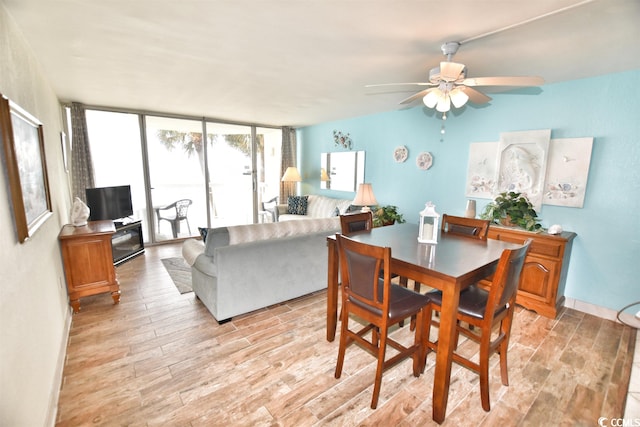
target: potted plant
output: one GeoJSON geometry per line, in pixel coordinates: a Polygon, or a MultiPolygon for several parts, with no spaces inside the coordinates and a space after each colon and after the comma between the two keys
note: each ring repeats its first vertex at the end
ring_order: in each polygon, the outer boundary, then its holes
{"type": "Polygon", "coordinates": [[[396,222],[400,223],[404,223],[405,221],[402,214],[399,213],[397,206],[391,205],[387,205],[385,206],[380,206],[376,207],[373,211],[373,226],[376,227],[391,225],[396,222]]]}
{"type": "Polygon", "coordinates": [[[487,219],[495,223],[510,226],[516,226],[524,229],[528,231],[535,231],[541,228],[537,218],[537,214],[532,205],[525,195],[517,192],[502,192],[495,199],[486,206],[481,216],[482,219],[487,219]]]}

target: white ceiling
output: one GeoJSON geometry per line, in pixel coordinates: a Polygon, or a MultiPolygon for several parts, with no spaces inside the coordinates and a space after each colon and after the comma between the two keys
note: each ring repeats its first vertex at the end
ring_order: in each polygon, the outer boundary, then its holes
{"type": "Polygon", "coordinates": [[[640,0],[403,0],[152,0],[0,0],[25,34],[60,100],[81,102],[89,105],[171,113],[252,123],[299,126],[399,109],[398,102],[421,88],[365,88],[365,84],[425,81],[429,70],[444,59],[440,49],[442,42],[474,39],[462,45],[454,60],[467,64],[469,77],[516,75],[538,75],[552,83],[640,68],[640,0]],[[504,29],[544,15],[548,16],[508,29],[504,29]]]}

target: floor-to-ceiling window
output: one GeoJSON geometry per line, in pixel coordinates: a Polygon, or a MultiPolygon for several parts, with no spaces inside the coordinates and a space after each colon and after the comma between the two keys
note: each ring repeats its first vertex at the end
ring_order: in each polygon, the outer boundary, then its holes
{"type": "Polygon", "coordinates": [[[145,242],[150,234],[150,225],[147,219],[146,190],[144,175],[139,118],[138,114],[122,113],[109,111],[87,110],[86,115],[89,142],[92,155],[96,187],[130,185],[134,218],[142,221],[145,242]]]}
{"type": "Polygon", "coordinates": [[[88,109],[86,115],[97,186],[131,185],[135,219],[143,220],[143,233],[146,242],[159,242],[198,235],[198,227],[243,224],[265,220],[269,217],[260,214],[261,202],[277,196],[279,191],[282,129],[215,122],[207,120],[88,109]],[[185,221],[171,222],[177,212],[172,205],[181,200],[189,200],[185,221]]]}
{"type": "Polygon", "coordinates": [[[148,157],[150,197],[153,209],[155,225],[155,241],[162,241],[198,235],[198,227],[206,225],[207,219],[205,184],[204,153],[201,121],[161,117],[149,115],[145,117],[146,143],[148,157]],[[180,213],[185,218],[181,220],[180,213]]]}

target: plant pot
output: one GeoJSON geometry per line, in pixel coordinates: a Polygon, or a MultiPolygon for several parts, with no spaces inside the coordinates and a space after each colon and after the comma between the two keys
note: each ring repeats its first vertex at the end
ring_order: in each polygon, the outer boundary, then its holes
{"type": "Polygon", "coordinates": [[[511,217],[508,215],[505,217],[500,219],[500,224],[509,227],[515,227],[518,225],[511,221],[511,217]]]}

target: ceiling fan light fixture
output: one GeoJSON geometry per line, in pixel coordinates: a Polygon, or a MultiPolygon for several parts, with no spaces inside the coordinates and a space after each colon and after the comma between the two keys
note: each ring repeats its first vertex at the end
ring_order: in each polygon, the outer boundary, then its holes
{"type": "Polygon", "coordinates": [[[444,113],[450,110],[451,106],[451,103],[449,95],[445,93],[443,96],[438,99],[438,102],[436,106],[436,110],[444,113]]]}
{"type": "Polygon", "coordinates": [[[434,108],[437,104],[441,96],[440,94],[443,93],[437,88],[435,88],[425,95],[423,99],[424,104],[429,108],[434,108]]]}
{"type": "Polygon", "coordinates": [[[469,99],[469,96],[459,87],[455,87],[449,94],[451,101],[455,108],[459,108],[465,105],[469,99]]]}

